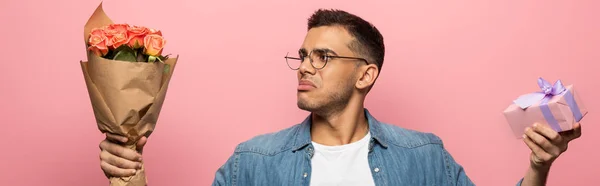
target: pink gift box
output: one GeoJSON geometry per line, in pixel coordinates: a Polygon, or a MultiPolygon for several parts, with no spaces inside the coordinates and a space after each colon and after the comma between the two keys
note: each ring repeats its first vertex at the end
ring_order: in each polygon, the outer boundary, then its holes
{"type": "Polygon", "coordinates": [[[548,89],[546,91],[525,95],[523,95],[507,108],[503,112],[514,134],[518,138],[522,138],[525,128],[531,126],[535,123],[546,125],[548,125],[553,129],[558,132],[570,130],[573,128],[573,125],[580,121],[588,112],[583,103],[575,91],[572,84],[564,88],[559,80],[555,85],[554,88],[560,87],[561,89],[556,91],[554,89],[550,90],[549,83],[540,78],[538,81],[542,90],[548,89]],[[556,95],[549,94],[550,91],[555,91],[556,95]],[[533,99],[526,99],[533,97],[537,97],[533,99]],[[529,104],[523,102],[525,99],[529,104]],[[533,95],[535,94],[542,94],[540,95],[533,95]],[[544,99],[537,99],[541,97],[544,99]]]}

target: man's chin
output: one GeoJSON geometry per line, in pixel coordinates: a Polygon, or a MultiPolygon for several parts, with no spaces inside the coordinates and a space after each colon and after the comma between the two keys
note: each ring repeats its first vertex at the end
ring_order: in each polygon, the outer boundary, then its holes
{"type": "Polygon", "coordinates": [[[299,109],[304,110],[310,112],[314,111],[316,109],[310,106],[305,102],[300,101],[302,100],[298,100],[297,105],[299,109]]]}

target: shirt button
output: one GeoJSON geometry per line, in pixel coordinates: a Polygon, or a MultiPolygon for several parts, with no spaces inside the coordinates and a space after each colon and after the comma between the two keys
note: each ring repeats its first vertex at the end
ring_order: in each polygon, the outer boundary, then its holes
{"type": "Polygon", "coordinates": [[[378,168],[374,168],[374,172],[376,172],[376,173],[380,171],[380,169],[378,168]]]}
{"type": "Polygon", "coordinates": [[[308,174],[306,172],[305,174],[304,172],[303,177],[306,178],[308,174]]]}

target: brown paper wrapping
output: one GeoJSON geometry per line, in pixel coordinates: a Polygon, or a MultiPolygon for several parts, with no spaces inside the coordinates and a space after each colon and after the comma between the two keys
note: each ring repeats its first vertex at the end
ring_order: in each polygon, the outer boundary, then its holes
{"type": "MultiPolygon", "coordinates": [[[[165,59],[164,64],[160,62],[151,63],[139,62],[130,62],[106,59],[87,52],[88,62],[80,61],[98,129],[103,133],[109,133],[124,136],[129,139],[125,146],[136,151],[135,143],[143,136],[149,137],[155,127],[166,95],[169,83],[177,62],[178,57],[165,59]],[[165,73],[165,64],[169,65],[168,71],[165,73]]],[[[86,44],[90,31],[94,28],[112,24],[112,20],[104,13],[101,2],[84,27],[84,38],[86,44]]],[[[145,168],[143,168],[133,176],[127,177],[110,177],[110,186],[146,186],[145,168]]]]}

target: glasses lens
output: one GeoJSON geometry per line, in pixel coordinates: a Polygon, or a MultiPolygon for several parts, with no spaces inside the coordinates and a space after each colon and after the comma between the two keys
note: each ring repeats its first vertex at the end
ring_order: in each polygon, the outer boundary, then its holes
{"type": "Polygon", "coordinates": [[[317,50],[316,50],[311,53],[312,64],[315,68],[320,69],[324,67],[327,62],[327,53],[323,51],[317,50]]]}
{"type": "Polygon", "coordinates": [[[286,56],[286,62],[289,67],[290,68],[294,70],[295,70],[299,69],[301,62],[302,62],[300,57],[294,56],[288,56],[290,55],[286,56]]]}

